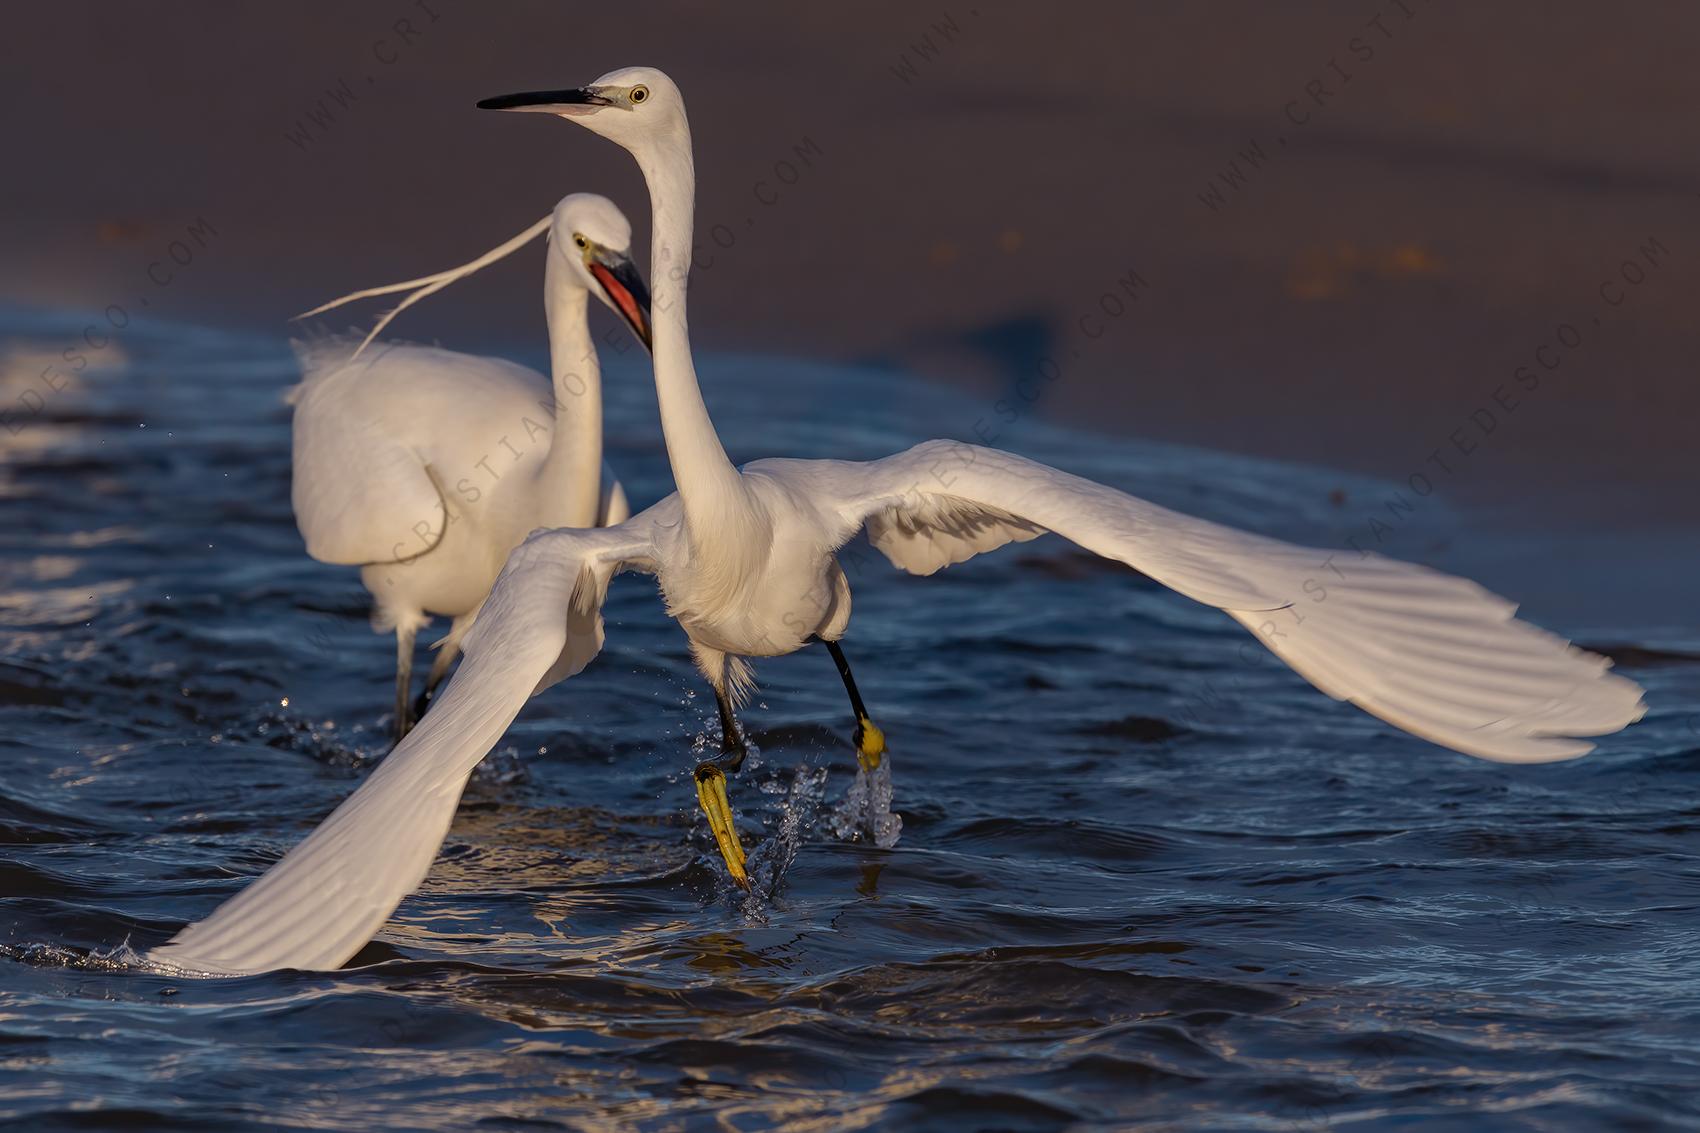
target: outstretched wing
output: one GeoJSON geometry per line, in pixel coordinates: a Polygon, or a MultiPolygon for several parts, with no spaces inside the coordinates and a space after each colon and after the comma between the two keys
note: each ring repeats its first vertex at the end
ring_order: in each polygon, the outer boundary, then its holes
{"type": "Polygon", "coordinates": [[[845,540],[864,525],[873,544],[900,568],[924,575],[999,546],[1051,531],[1101,555],[1124,562],[1188,597],[1224,609],[1317,688],[1420,737],[1477,757],[1506,762],[1542,762],[1583,756],[1595,745],[1578,738],[1613,733],[1642,717],[1640,686],[1608,671],[1610,662],[1514,617],[1516,606],[1470,581],[1372,554],[1306,549],[1186,516],[1012,454],[950,441],[931,441],[886,459],[864,463],[809,462],[810,491],[837,507],[845,540]]]}
{"type": "Polygon", "coordinates": [[[405,896],[422,882],[441,846],[470,773],[502,736],[533,692],[579,671],[598,653],[603,639],[601,607],[610,577],[623,561],[643,562],[648,550],[631,528],[537,531],[511,554],[464,643],[465,658],[441,697],[419,724],[356,791],[306,838],[249,887],[151,953],[149,960],[190,974],[244,974],[284,968],[327,969],[341,966],[369,941],[405,896]]]}

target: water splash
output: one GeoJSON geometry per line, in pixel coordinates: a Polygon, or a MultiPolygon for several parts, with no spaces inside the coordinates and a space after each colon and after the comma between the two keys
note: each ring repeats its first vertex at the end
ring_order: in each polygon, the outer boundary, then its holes
{"type": "Polygon", "coordinates": [[[496,787],[512,786],[529,782],[531,777],[528,764],[520,755],[516,747],[507,746],[490,752],[474,769],[469,781],[483,786],[496,787]]]}
{"type": "Polygon", "coordinates": [[[230,742],[260,744],[305,755],[327,766],[349,771],[364,771],[381,762],[394,745],[389,733],[388,716],[379,727],[356,722],[352,727],[342,728],[332,719],[316,720],[268,702],[248,711],[208,737],[210,744],[230,742]]]}
{"type": "Polygon", "coordinates": [[[833,810],[829,819],[829,827],[836,838],[846,841],[869,841],[881,848],[891,848],[897,844],[902,828],[902,816],[892,810],[893,790],[890,757],[889,753],[871,773],[859,765],[855,778],[844,798],[833,810]]]}
{"type": "Polygon", "coordinates": [[[769,795],[783,794],[772,834],[752,851],[745,864],[751,883],[750,896],[744,901],[747,913],[750,905],[765,905],[773,896],[804,843],[813,830],[821,808],[828,774],[826,768],[803,765],[796,769],[788,787],[777,780],[765,781],[760,790],[769,795]]]}
{"type": "Polygon", "coordinates": [[[145,956],[132,948],[127,939],[110,949],[82,949],[51,943],[0,944],[0,959],[41,967],[107,972],[115,972],[138,969],[147,969],[149,965],[145,956]]]}

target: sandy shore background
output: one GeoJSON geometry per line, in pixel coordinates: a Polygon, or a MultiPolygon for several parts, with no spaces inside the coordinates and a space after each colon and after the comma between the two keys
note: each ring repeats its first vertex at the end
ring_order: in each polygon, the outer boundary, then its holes
{"type": "MultiPolygon", "coordinates": [[[[0,298],[283,332],[287,315],[342,291],[449,266],[517,231],[569,190],[609,192],[647,229],[639,177],[625,154],[560,122],[474,111],[481,95],[586,81],[615,66],[645,61],[668,68],[689,95],[701,179],[694,333],[709,348],[886,363],[983,391],[987,412],[958,433],[1016,445],[1031,413],[1147,436],[1336,465],[1410,483],[1504,523],[1531,513],[1692,531],[1700,509],[1693,444],[1700,267],[1698,8],[1685,4],[1445,3],[1423,0],[1272,4],[714,6],[389,0],[385,3],[37,5],[11,10],[1,69],[9,175],[0,180],[0,298]]],[[[489,349],[541,341],[535,253],[402,324],[401,333],[489,349]]]]}

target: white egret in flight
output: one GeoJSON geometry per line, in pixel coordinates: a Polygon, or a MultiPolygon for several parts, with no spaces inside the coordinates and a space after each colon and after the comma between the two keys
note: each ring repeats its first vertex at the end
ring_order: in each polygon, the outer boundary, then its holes
{"type": "Polygon", "coordinates": [[[848,624],[851,593],[834,554],[860,531],[900,569],[925,575],[995,548],[1050,532],[1133,567],[1193,600],[1221,608],[1319,689],[1434,743],[1494,761],[1537,762],[1575,758],[1593,749],[1584,737],[1614,733],[1642,716],[1641,688],[1608,670],[1610,663],[1514,617],[1515,606],[1469,581],[1385,558],[1306,549],[1186,516],[1009,453],[940,439],[870,462],[765,458],[736,469],[725,455],[698,391],[685,315],[695,193],[690,138],[681,94],[661,71],[637,67],[611,73],[586,88],[504,96],[480,106],[560,113],[627,147],[645,174],[653,206],[654,364],[665,437],[678,492],[622,524],[604,529],[536,532],[511,554],[464,646],[466,660],[421,724],[325,822],[247,889],[152,953],[154,961],[192,972],[229,973],[340,966],[362,947],[429,870],[472,769],[496,743],[533,692],[580,671],[602,646],[602,601],[614,573],[651,573],[721,703],[728,757],[698,768],[698,789],[730,871],[741,878],[743,853],[732,828],[723,772],[741,753],[731,704],[750,678],[745,658],[786,655],[817,639],[829,644],[852,691],[864,761],[877,760],[881,746],[836,645],[848,624]]]}
{"type": "Polygon", "coordinates": [[[594,292],[648,345],[648,293],[629,256],[631,225],[613,202],[594,194],[573,194],[520,235],[469,264],[437,275],[355,293],[306,313],[311,316],[357,298],[417,288],[358,345],[339,339],[299,345],[305,377],[289,396],[294,405],[292,505],[310,556],[322,562],[362,566],[361,580],[374,597],[373,625],[397,634],[396,739],[406,734],[415,713],[409,697],[415,636],[434,613],[454,618],[428,676],[419,712],[442,680],[510,550],[539,527],[588,527],[620,522],[630,515],[624,491],[604,462],[600,369],[587,318],[587,297],[594,292]],[[552,377],[508,361],[409,344],[367,345],[395,314],[420,298],[507,254],[547,229],[550,237],[544,278],[552,377]]]}

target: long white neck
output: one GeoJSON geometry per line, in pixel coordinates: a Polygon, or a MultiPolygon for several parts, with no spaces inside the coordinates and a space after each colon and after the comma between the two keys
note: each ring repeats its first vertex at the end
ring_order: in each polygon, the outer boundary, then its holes
{"type": "Polygon", "coordinates": [[[554,418],[548,452],[537,477],[539,523],[550,526],[595,527],[600,511],[603,452],[603,411],[599,361],[589,330],[587,312],[588,292],[569,275],[571,269],[561,260],[562,249],[548,248],[545,287],[546,320],[548,325],[554,418]]]}
{"type": "Polygon", "coordinates": [[[742,479],[724,451],[702,397],[691,352],[686,311],[686,294],[692,254],[695,178],[688,128],[679,136],[634,152],[650,192],[653,219],[651,276],[654,371],[663,430],[671,468],[689,526],[701,532],[734,517],[744,502],[742,479]]]}

